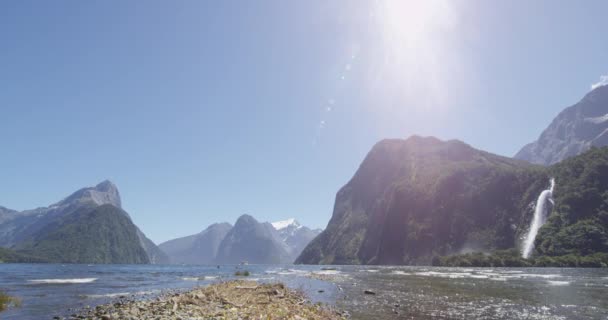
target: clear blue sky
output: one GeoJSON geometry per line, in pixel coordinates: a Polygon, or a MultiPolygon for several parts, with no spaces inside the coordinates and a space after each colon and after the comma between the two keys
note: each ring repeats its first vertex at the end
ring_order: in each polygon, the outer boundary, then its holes
{"type": "Polygon", "coordinates": [[[142,230],[157,242],[198,232],[214,221],[233,221],[244,212],[266,221],[295,217],[307,226],[324,227],[331,216],[335,194],[351,177],[369,149],[380,139],[404,137],[417,134],[460,139],[478,148],[511,157],[523,144],[533,141],[560,110],[578,101],[608,70],[608,39],[605,34],[608,1],[350,1],[1,1],[0,6],[0,205],[20,210],[49,205],[77,189],[109,178],[119,186],[125,208],[142,230]]]}

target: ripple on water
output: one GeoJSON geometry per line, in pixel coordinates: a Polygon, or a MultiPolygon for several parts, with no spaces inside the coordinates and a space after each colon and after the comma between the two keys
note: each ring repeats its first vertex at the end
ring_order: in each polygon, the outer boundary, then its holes
{"type": "Polygon", "coordinates": [[[29,283],[34,284],[76,284],[89,283],[93,282],[97,280],[97,278],[75,278],[71,279],[37,279],[27,280],[29,283]]]}

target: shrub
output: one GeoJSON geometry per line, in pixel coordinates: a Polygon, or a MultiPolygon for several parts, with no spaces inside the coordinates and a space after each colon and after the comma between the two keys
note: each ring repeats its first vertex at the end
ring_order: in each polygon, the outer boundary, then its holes
{"type": "Polygon", "coordinates": [[[12,297],[8,295],[3,292],[0,292],[0,312],[4,311],[5,310],[11,306],[18,306],[20,305],[20,301],[16,298],[12,297]]]}

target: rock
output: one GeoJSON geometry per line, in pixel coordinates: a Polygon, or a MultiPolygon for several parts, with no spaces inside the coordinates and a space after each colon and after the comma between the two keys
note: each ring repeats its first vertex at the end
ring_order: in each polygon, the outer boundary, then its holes
{"type": "Polygon", "coordinates": [[[608,91],[608,86],[601,86],[591,91],[576,104],[563,110],[541,134],[537,140],[525,146],[516,154],[514,158],[525,160],[537,164],[550,165],[585,152],[593,146],[600,147],[608,145],[608,91]]]}

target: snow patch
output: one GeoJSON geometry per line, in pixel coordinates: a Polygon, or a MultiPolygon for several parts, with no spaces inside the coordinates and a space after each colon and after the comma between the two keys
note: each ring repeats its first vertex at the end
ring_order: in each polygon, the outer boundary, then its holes
{"type": "Polygon", "coordinates": [[[299,228],[302,226],[294,219],[296,218],[289,218],[289,219],[281,221],[279,221],[271,223],[274,228],[278,231],[284,229],[288,227],[293,226],[297,228],[299,228]]]}
{"type": "Polygon", "coordinates": [[[597,117],[592,117],[584,118],[584,121],[589,122],[596,124],[600,124],[605,122],[608,121],[608,114],[605,114],[605,115],[597,117]]]}

